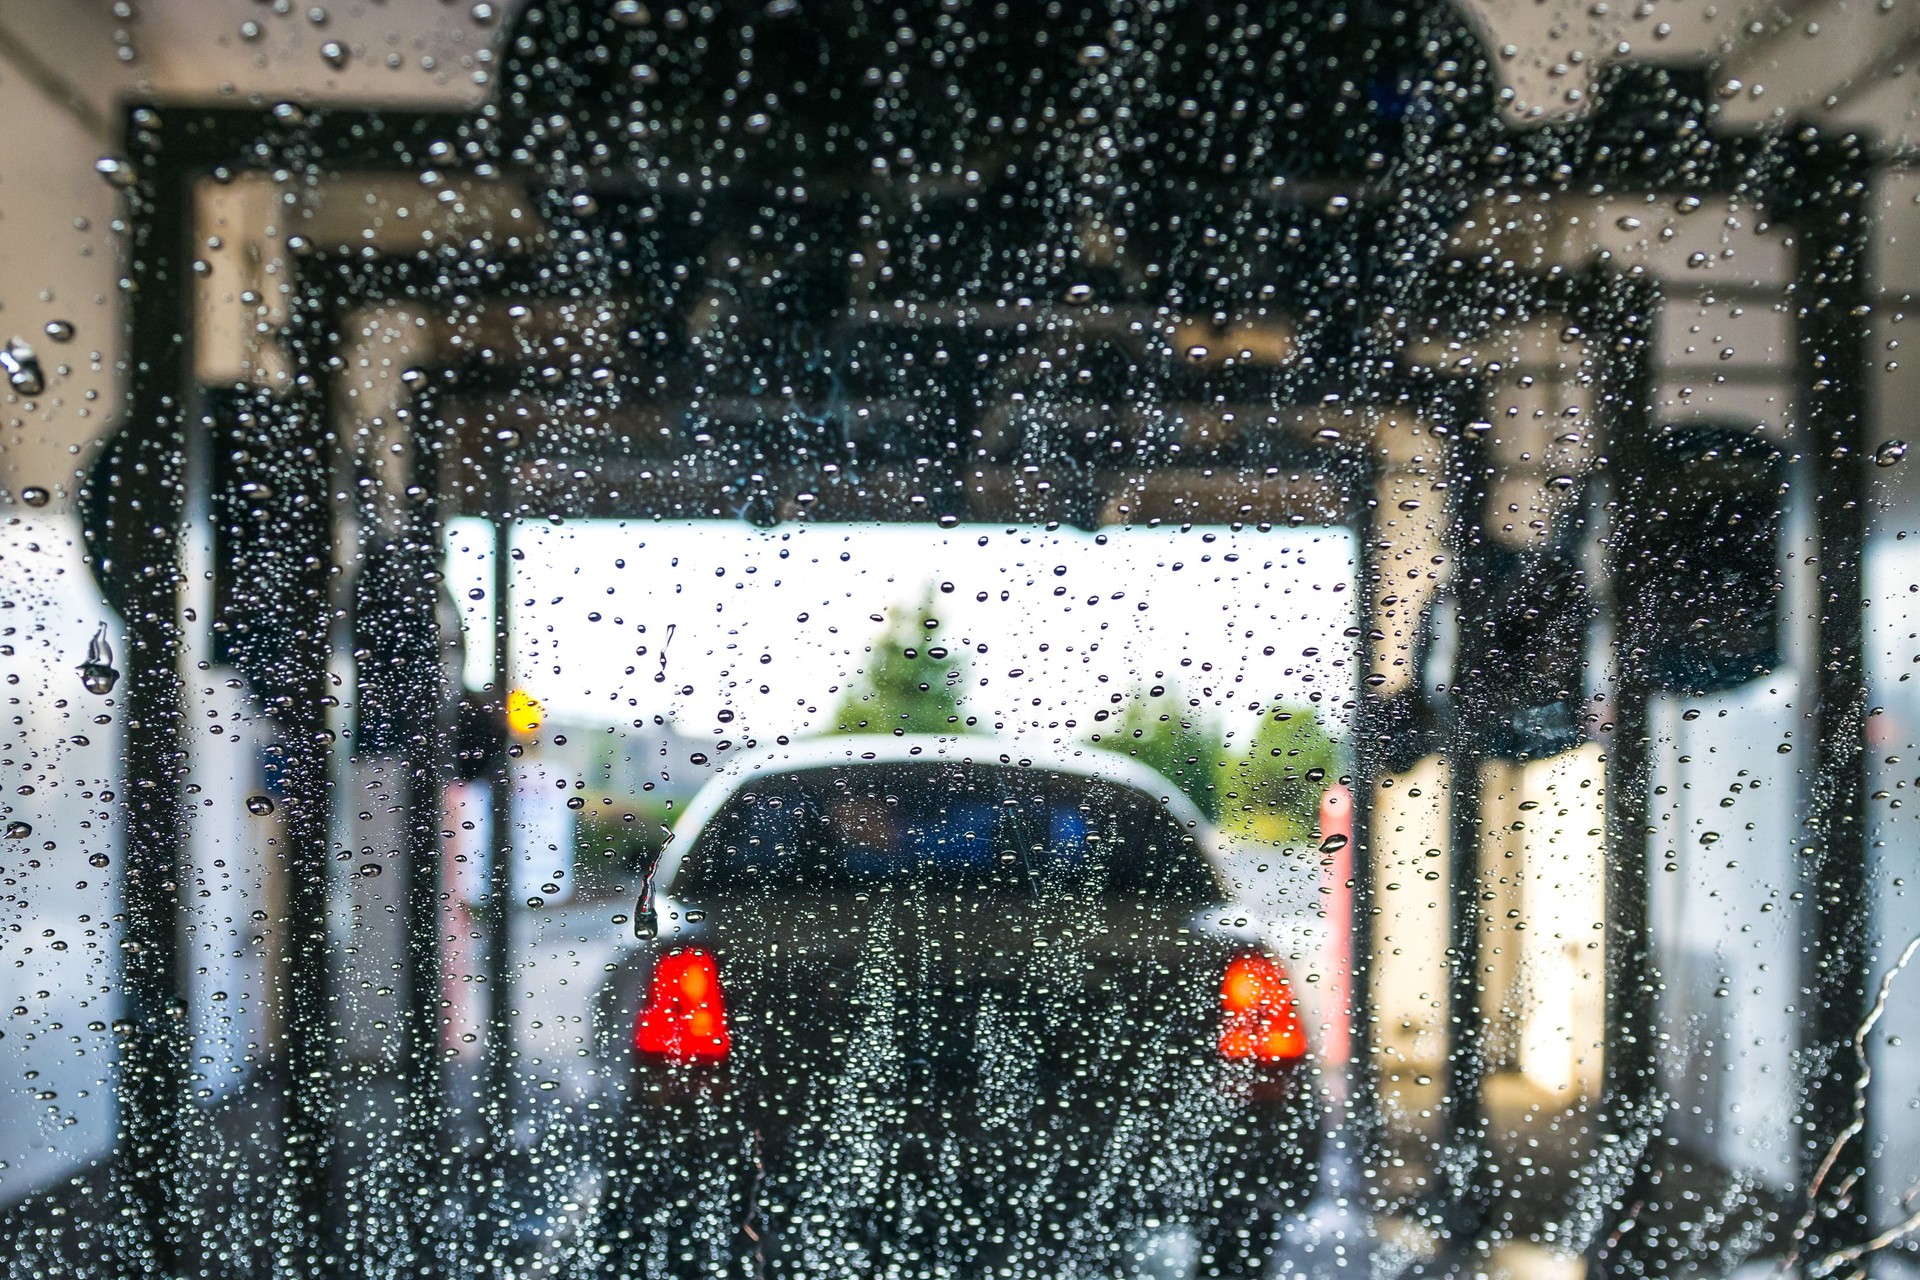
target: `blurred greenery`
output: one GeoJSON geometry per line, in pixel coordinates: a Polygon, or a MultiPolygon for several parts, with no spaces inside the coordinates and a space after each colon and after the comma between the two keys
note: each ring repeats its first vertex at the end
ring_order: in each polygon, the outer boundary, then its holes
{"type": "Polygon", "coordinates": [[[1136,687],[1114,725],[1095,740],[1098,747],[1133,757],[1170,780],[1211,819],[1218,819],[1224,798],[1216,774],[1225,749],[1224,732],[1215,720],[1189,704],[1177,688],[1155,695],[1136,687]]]}
{"type": "Polygon", "coordinates": [[[835,733],[950,734],[969,732],[974,720],[963,716],[959,691],[965,679],[966,660],[941,644],[941,628],[935,607],[936,594],[930,587],[917,607],[895,606],[889,609],[884,629],[870,647],[871,658],[852,679],[826,730],[835,733]]]}
{"type": "Polygon", "coordinates": [[[666,845],[669,832],[683,806],[669,807],[669,801],[645,795],[620,797],[618,805],[604,808],[594,805],[578,813],[574,825],[574,888],[576,893],[588,897],[635,892],[642,876],[666,845]]]}
{"type": "MultiPolygon", "coordinates": [[[[1177,686],[1135,687],[1119,712],[1091,741],[1099,748],[1132,757],[1168,779],[1229,834],[1272,844],[1299,844],[1315,836],[1323,792],[1343,775],[1343,751],[1312,705],[1281,704],[1267,709],[1252,736],[1236,743],[1218,720],[1177,686]]],[[[967,660],[943,646],[934,590],[928,589],[917,606],[892,606],[864,666],[853,676],[825,731],[835,733],[961,733],[973,731],[974,718],[964,715],[960,692],[965,682],[967,660]]]]}
{"type": "Polygon", "coordinates": [[[1267,710],[1253,736],[1243,745],[1234,744],[1216,719],[1198,707],[1175,686],[1157,693],[1136,687],[1113,726],[1094,737],[1096,747],[1130,756],[1165,776],[1229,834],[1272,844],[1299,844],[1314,837],[1324,790],[1342,777],[1343,750],[1324,726],[1316,707],[1281,704],[1267,710]]]}
{"type": "Polygon", "coordinates": [[[1298,844],[1312,839],[1318,824],[1323,793],[1345,775],[1344,752],[1320,719],[1317,707],[1282,704],[1268,709],[1246,749],[1224,762],[1226,801],[1217,819],[1228,833],[1273,844],[1298,844]]]}

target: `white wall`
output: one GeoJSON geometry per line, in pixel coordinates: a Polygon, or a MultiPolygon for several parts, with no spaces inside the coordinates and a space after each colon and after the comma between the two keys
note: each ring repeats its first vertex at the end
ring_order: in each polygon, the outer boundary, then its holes
{"type": "Polygon", "coordinates": [[[1661,696],[1650,710],[1655,762],[1651,823],[1659,833],[1649,841],[1656,957],[1663,984],[1660,994],[1662,1083],[1676,1101],[1672,1125],[1696,1147],[1776,1188],[1796,1181],[1798,1152],[1793,1125],[1799,1089],[1794,1073],[1801,967],[1800,913],[1791,899],[1801,880],[1797,854],[1807,749],[1799,733],[1798,680],[1789,668],[1733,691],[1693,698],[1661,696]]]}
{"type": "Polygon", "coordinates": [[[39,1187],[105,1152],[112,1140],[111,1025],[118,1012],[119,954],[113,927],[120,851],[114,801],[121,726],[95,723],[96,717],[118,717],[120,699],[86,693],[76,671],[97,625],[119,626],[100,600],[80,560],[75,529],[66,518],[0,516],[0,800],[0,830],[18,822],[32,826],[31,836],[0,838],[0,1204],[39,1187]]]}
{"type": "MultiPolygon", "coordinates": [[[[1870,912],[1877,977],[1888,975],[1904,947],[1920,932],[1920,912],[1914,900],[1920,889],[1920,591],[1920,527],[1901,538],[1893,533],[1875,540],[1868,561],[1870,704],[1883,710],[1870,721],[1869,819],[1875,860],[1872,901],[1862,906],[1870,912]]],[[[1874,1136],[1881,1139],[1878,1206],[1882,1224],[1897,1220],[1915,1207],[1897,1205],[1895,1196],[1920,1183],[1920,963],[1914,963],[1890,982],[1885,1012],[1867,1043],[1874,1076],[1871,1102],[1874,1136]]]]}

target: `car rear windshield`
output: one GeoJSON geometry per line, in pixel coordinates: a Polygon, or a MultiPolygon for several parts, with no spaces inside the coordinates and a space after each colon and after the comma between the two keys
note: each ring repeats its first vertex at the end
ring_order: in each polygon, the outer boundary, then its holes
{"type": "Polygon", "coordinates": [[[679,876],[674,892],[693,899],[765,893],[828,894],[890,888],[951,889],[1021,898],[1061,895],[1148,896],[1179,903],[1203,903],[1221,897],[1217,880],[1191,832],[1158,799],[1125,785],[1029,768],[973,763],[915,763],[838,765],[756,777],[743,784],[699,834],[679,876]]]}

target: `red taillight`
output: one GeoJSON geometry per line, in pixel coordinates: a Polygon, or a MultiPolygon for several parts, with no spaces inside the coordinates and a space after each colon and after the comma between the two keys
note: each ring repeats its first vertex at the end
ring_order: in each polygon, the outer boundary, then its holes
{"type": "Polygon", "coordinates": [[[1223,1017],[1218,1048],[1221,1058],[1271,1064],[1290,1063],[1304,1056],[1308,1045],[1291,986],[1279,962],[1262,952],[1246,952],[1235,957],[1226,969],[1221,986],[1223,1017]]]}
{"type": "Polygon", "coordinates": [[[714,957],[702,948],[688,948],[673,951],[660,958],[654,969],[649,1000],[638,1017],[634,1038],[637,1053],[682,1062],[722,1060],[730,1053],[730,1042],[724,998],[714,957]]]}

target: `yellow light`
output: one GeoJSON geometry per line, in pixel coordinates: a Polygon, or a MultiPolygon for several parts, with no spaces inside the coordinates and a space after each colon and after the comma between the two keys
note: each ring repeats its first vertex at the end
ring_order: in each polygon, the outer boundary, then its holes
{"type": "Polygon", "coordinates": [[[544,708],[541,702],[525,691],[516,689],[509,694],[507,705],[507,720],[510,728],[515,734],[530,735],[538,730],[544,720],[544,708]]]}

